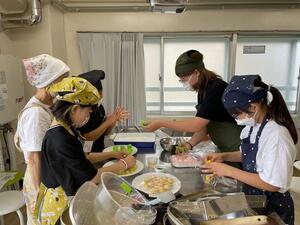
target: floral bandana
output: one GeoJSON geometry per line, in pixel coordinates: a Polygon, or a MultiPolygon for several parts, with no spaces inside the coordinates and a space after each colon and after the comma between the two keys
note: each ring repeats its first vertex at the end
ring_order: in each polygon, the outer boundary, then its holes
{"type": "Polygon", "coordinates": [[[65,63],[58,59],[52,56],[46,54],[42,54],[31,58],[25,59],[23,61],[27,77],[28,82],[33,86],[37,88],[43,88],[47,86],[61,76],[70,71],[70,69],[65,63]]]}

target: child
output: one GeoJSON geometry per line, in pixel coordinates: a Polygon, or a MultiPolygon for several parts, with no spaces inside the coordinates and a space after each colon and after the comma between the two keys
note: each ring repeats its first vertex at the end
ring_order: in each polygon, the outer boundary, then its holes
{"type": "Polygon", "coordinates": [[[244,183],[243,190],[247,195],[267,195],[267,200],[266,213],[269,214],[275,212],[280,216],[285,223],[290,225],[294,224],[294,206],[293,201],[288,190],[290,184],[293,171],[293,165],[296,155],[296,144],[298,140],[297,132],[291,116],[283,99],[278,89],[267,85],[261,81],[261,77],[257,75],[250,75],[246,76],[234,76],[225,91],[222,99],[225,107],[228,111],[236,120],[237,124],[245,126],[241,133],[241,146],[239,151],[228,153],[218,153],[207,156],[213,162],[204,164],[203,171],[212,173],[216,176],[227,176],[238,180],[244,183]],[[223,163],[223,161],[243,162],[243,170],[231,167],[223,163]]]}
{"type": "Polygon", "coordinates": [[[89,120],[92,107],[99,102],[100,96],[97,89],[85,79],[76,77],[69,77],[56,84],[52,85],[49,91],[56,94],[57,100],[51,108],[54,118],[50,127],[47,131],[44,138],[42,146],[41,169],[41,183],[39,195],[39,202],[42,202],[39,210],[39,221],[43,224],[55,225],[67,205],[69,196],[74,196],[77,190],[84,182],[89,181],[99,184],[101,173],[106,171],[117,173],[135,165],[135,158],[122,152],[114,153],[116,152],[90,153],[87,158],[83,151],[82,138],[76,130],[86,124],[89,120]],[[120,160],[113,165],[103,168],[96,169],[92,163],[106,160],[111,158],[115,158],[120,160]]]}

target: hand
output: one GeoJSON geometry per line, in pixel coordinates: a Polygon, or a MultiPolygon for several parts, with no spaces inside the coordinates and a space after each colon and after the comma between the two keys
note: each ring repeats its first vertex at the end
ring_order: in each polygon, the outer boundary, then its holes
{"type": "Polygon", "coordinates": [[[119,120],[124,120],[129,119],[130,113],[124,109],[122,109],[120,115],[119,116],[119,120]]]}
{"type": "Polygon", "coordinates": [[[192,146],[189,142],[185,142],[184,145],[185,149],[190,150],[192,150],[192,146]]]}
{"type": "Polygon", "coordinates": [[[113,152],[112,155],[113,153],[112,157],[118,159],[123,159],[127,157],[128,156],[128,152],[122,151],[118,152],[113,152]]]}
{"type": "Polygon", "coordinates": [[[162,127],[161,124],[162,121],[160,120],[154,120],[152,121],[148,121],[144,123],[143,130],[148,131],[146,132],[151,132],[155,131],[160,128],[162,127]]]}
{"type": "Polygon", "coordinates": [[[136,161],[135,157],[131,156],[133,155],[129,155],[125,158],[124,159],[127,164],[127,167],[128,169],[136,165],[136,161]]]}
{"type": "Polygon", "coordinates": [[[223,176],[230,177],[230,176],[232,173],[233,167],[223,163],[215,162],[210,162],[212,163],[207,163],[203,165],[201,171],[204,173],[209,173],[214,175],[215,176],[223,176]]]}
{"type": "Polygon", "coordinates": [[[224,161],[223,156],[223,154],[221,153],[211,153],[206,156],[206,161],[210,160],[210,162],[222,162],[224,161]]]}
{"type": "Polygon", "coordinates": [[[175,154],[182,154],[190,152],[189,151],[185,146],[185,145],[181,147],[177,146],[175,150],[175,154]]]}
{"type": "Polygon", "coordinates": [[[111,114],[110,113],[107,117],[107,121],[111,124],[114,124],[119,121],[121,120],[128,119],[129,117],[129,112],[124,109],[125,108],[120,107],[116,107],[115,111],[111,114]]]}

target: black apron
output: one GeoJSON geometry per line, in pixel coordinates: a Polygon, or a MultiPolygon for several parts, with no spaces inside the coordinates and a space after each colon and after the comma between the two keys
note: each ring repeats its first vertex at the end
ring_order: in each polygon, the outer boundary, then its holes
{"type": "MultiPolygon", "coordinates": [[[[294,225],[294,206],[293,201],[288,191],[284,193],[276,192],[270,192],[266,191],[244,184],[243,186],[243,190],[246,195],[266,195],[267,199],[266,214],[271,214],[272,212],[276,212],[286,224],[290,225],[294,225]]],[[[258,143],[263,129],[267,123],[269,119],[265,118],[262,123],[258,131],[256,136],[255,143],[251,145],[250,138],[251,134],[253,130],[252,126],[249,132],[249,137],[242,139],[241,150],[242,148],[242,158],[243,170],[248,172],[257,174],[256,167],[256,157],[258,150],[258,143]]]]}

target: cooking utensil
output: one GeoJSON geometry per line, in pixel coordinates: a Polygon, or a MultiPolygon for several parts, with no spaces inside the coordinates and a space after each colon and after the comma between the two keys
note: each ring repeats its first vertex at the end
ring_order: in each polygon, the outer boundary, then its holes
{"type": "Polygon", "coordinates": [[[179,146],[184,145],[184,144],[188,139],[189,138],[181,137],[168,137],[160,139],[160,144],[163,149],[163,150],[173,152],[175,151],[177,146],[179,146]]]}
{"type": "Polygon", "coordinates": [[[171,192],[170,191],[168,192],[159,193],[156,199],[152,200],[147,203],[147,205],[155,205],[162,202],[163,203],[169,203],[171,201],[175,199],[175,195],[171,192]]]}
{"type": "Polygon", "coordinates": [[[245,211],[249,208],[247,201],[243,192],[239,192],[241,193],[230,194],[232,195],[226,195],[226,196],[213,199],[206,200],[202,200],[198,201],[198,204],[203,205],[207,219],[208,220],[212,219],[228,214],[241,211],[245,211]]]}
{"type": "Polygon", "coordinates": [[[222,219],[203,221],[199,224],[201,225],[265,225],[270,224],[267,216],[250,216],[246,217],[242,217],[233,219],[222,219]]]}

